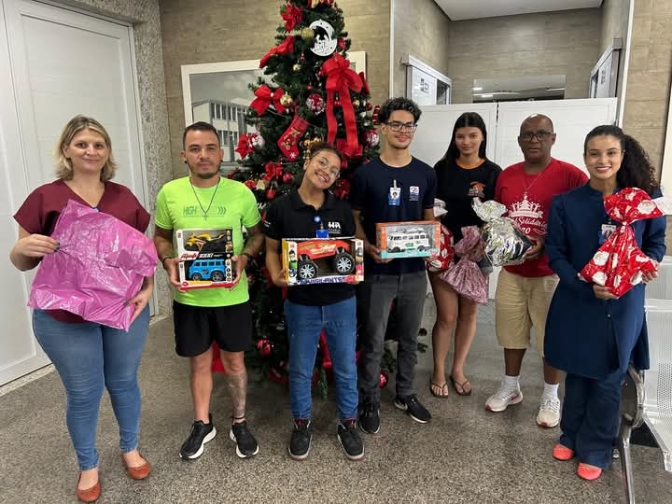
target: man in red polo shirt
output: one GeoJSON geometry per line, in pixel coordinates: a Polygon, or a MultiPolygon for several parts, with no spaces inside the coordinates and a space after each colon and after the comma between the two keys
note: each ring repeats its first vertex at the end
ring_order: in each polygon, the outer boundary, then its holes
{"type": "MultiPolygon", "coordinates": [[[[493,412],[502,412],[510,405],[519,403],[524,399],[518,382],[523,358],[531,340],[530,334],[533,327],[538,352],[543,356],[543,340],[547,313],[558,279],[549,267],[544,248],[548,213],[554,196],[568,191],[586,183],[588,177],[576,166],[551,157],[551,150],[556,138],[551,118],[536,113],[524,120],[521,126],[518,141],[525,161],[510,166],[500,174],[496,186],[495,199],[508,207],[508,214],[529,237],[535,240],[536,245],[527,253],[523,265],[504,267],[499,276],[495,299],[496,311],[496,327],[498,342],[504,348],[505,366],[505,376],[498,391],[488,398],[485,405],[486,409],[493,412]]],[[[537,417],[537,424],[544,427],[558,426],[560,414],[560,402],[557,393],[562,373],[544,362],[544,388],[537,417]]]]}

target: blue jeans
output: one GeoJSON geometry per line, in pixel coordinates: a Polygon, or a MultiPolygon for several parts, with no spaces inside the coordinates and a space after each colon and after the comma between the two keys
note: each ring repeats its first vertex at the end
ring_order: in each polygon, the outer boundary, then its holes
{"type": "Polygon", "coordinates": [[[311,392],[311,383],[314,370],[317,348],[321,332],[325,331],[334,373],[339,415],[341,419],[356,418],[358,405],[357,372],[355,352],[356,338],[356,301],[354,296],[343,301],[324,306],[307,306],[285,301],[284,310],[288,328],[289,350],[289,383],[292,414],[294,418],[311,418],[312,403],[311,392]]]}
{"type": "Polygon", "coordinates": [[[124,453],[137,449],[138,441],[141,399],[137,379],[137,373],[148,330],[150,309],[146,307],[127,332],[94,323],[71,324],[58,321],[42,310],[33,310],[33,330],[41,347],[52,361],[62,380],[67,395],[66,423],[76,452],[80,470],[92,469],[98,466],[98,453],[95,445],[100,403],[104,387],[107,388],[120,430],[120,448],[124,453]]]}

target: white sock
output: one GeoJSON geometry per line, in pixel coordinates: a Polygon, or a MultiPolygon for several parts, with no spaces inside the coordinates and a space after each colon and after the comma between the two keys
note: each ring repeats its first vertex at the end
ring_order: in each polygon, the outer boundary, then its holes
{"type": "Polygon", "coordinates": [[[557,399],[558,397],[558,390],[559,384],[554,384],[544,383],[544,390],[542,396],[551,399],[557,399]]]}
{"type": "Polygon", "coordinates": [[[519,388],[519,375],[515,376],[511,376],[505,375],[504,380],[504,384],[507,389],[511,390],[515,390],[519,388]]]}

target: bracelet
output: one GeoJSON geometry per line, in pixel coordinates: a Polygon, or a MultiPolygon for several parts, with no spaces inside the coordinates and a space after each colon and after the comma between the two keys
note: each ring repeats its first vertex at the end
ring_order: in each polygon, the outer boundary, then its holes
{"type": "Polygon", "coordinates": [[[163,266],[165,267],[165,261],[173,258],[170,256],[163,256],[160,261],[163,266]]]}
{"type": "Polygon", "coordinates": [[[240,255],[246,256],[248,259],[248,263],[255,260],[254,256],[252,254],[245,252],[244,252],[240,255]]]}

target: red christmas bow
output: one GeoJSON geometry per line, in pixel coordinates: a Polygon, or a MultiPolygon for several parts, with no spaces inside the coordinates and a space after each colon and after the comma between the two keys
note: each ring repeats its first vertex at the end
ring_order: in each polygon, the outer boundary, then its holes
{"type": "Polygon", "coordinates": [[[618,297],[622,296],[641,281],[642,273],[656,271],[656,263],[642,252],[638,246],[631,224],[639,220],[661,217],[663,213],[645,191],[635,188],[627,188],[604,198],[605,210],[612,220],[622,223],[616,229],[600,247],[588,264],[578,273],[581,279],[606,287],[610,293],[618,297]]]}
{"type": "Polygon", "coordinates": [[[300,8],[287,4],[283,10],[281,16],[285,23],[285,30],[290,33],[303,19],[303,14],[300,8]]]}
{"type": "Polygon", "coordinates": [[[278,180],[283,174],[283,166],[279,163],[268,162],[265,166],[266,173],[265,178],[268,181],[270,181],[277,178],[278,180]]]}
{"type": "Polygon", "coordinates": [[[281,113],[285,111],[285,107],[281,104],[280,99],[285,92],[280,88],[273,90],[264,84],[257,89],[254,93],[256,97],[250,105],[257,113],[260,117],[264,113],[269,106],[273,104],[276,110],[281,113]]]}
{"type": "Polygon", "coordinates": [[[288,36],[284,41],[277,46],[272,48],[267,53],[260,61],[259,68],[264,68],[267,64],[270,58],[275,55],[286,55],[294,52],[294,48],[295,36],[288,36]]]}
{"type": "Polygon", "coordinates": [[[243,159],[254,150],[251,148],[248,135],[244,134],[240,136],[238,144],[234,152],[238,152],[243,159]]]}
{"type": "Polygon", "coordinates": [[[326,109],[328,130],[327,141],[333,144],[336,137],[338,125],[334,110],[335,94],[337,92],[342,105],[346,134],[346,144],[343,153],[351,157],[356,156],[359,146],[356,123],[355,114],[350,95],[350,89],[358,93],[362,88],[362,82],[358,74],[350,69],[350,62],[337,53],[322,65],[322,70],[326,76],[327,105],[326,109]]]}

